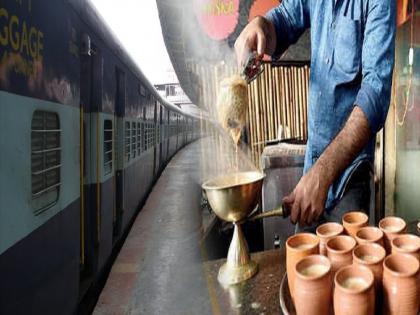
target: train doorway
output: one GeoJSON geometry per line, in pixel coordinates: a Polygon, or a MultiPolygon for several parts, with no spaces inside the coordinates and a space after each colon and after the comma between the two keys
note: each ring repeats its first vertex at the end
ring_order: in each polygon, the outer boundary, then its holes
{"type": "Polygon", "coordinates": [[[116,128],[115,139],[116,154],[114,155],[116,160],[115,183],[116,202],[115,207],[113,229],[114,242],[116,241],[121,233],[124,209],[124,150],[125,146],[124,144],[125,126],[124,122],[126,99],[126,77],[124,72],[119,69],[116,69],[116,83],[115,114],[116,128]]]}
{"type": "Polygon", "coordinates": [[[80,195],[81,200],[80,219],[80,247],[81,293],[89,287],[92,277],[96,272],[98,260],[99,224],[100,224],[97,210],[99,206],[97,197],[98,191],[98,184],[96,180],[98,176],[96,167],[98,158],[95,146],[97,135],[94,113],[98,111],[98,107],[100,103],[99,97],[102,92],[101,88],[97,86],[97,77],[101,72],[101,62],[96,55],[97,48],[88,35],[84,34],[82,42],[81,61],[80,96],[80,195]]]}

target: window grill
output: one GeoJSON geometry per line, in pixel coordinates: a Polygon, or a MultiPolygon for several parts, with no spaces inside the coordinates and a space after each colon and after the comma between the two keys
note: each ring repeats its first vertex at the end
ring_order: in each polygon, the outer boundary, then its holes
{"type": "Polygon", "coordinates": [[[31,126],[31,171],[32,193],[32,199],[34,203],[35,212],[40,212],[57,202],[59,194],[60,185],[61,153],[60,139],[61,133],[59,118],[57,114],[53,112],[41,111],[35,111],[33,115],[31,126]]]}
{"type": "Polygon", "coordinates": [[[142,138],[143,130],[142,125],[139,121],[137,124],[137,152],[139,156],[141,154],[142,142],[142,138]]]}
{"type": "Polygon", "coordinates": [[[141,96],[146,97],[147,97],[147,91],[145,87],[140,83],[139,86],[139,92],[141,96]]]}
{"type": "Polygon", "coordinates": [[[130,153],[131,147],[130,140],[131,142],[131,126],[130,122],[126,122],[125,125],[125,154],[127,163],[129,161],[131,157],[130,153]]]}
{"type": "Polygon", "coordinates": [[[157,124],[156,127],[156,135],[155,133],[156,138],[156,142],[157,144],[161,142],[160,138],[161,134],[160,125],[157,124]]]}
{"type": "Polygon", "coordinates": [[[105,120],[104,123],[104,169],[105,175],[112,173],[113,165],[113,124],[112,120],[105,120]]]}
{"type": "Polygon", "coordinates": [[[145,123],[145,150],[147,150],[153,147],[155,143],[155,135],[154,124],[152,123],[145,123]]]}
{"type": "Polygon", "coordinates": [[[137,124],[136,122],[132,122],[131,137],[131,148],[132,158],[135,158],[136,156],[137,150],[136,146],[137,138],[137,124]]]}

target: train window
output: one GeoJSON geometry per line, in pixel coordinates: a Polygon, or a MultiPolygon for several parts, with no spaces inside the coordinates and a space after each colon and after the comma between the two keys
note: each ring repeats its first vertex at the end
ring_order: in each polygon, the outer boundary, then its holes
{"type": "Polygon", "coordinates": [[[139,92],[141,96],[145,97],[147,96],[147,92],[145,87],[140,82],[139,87],[139,92]]]}
{"type": "Polygon", "coordinates": [[[140,122],[138,122],[137,125],[137,154],[140,155],[141,153],[141,142],[142,130],[142,126],[140,122]]]}
{"type": "Polygon", "coordinates": [[[60,140],[61,132],[59,118],[57,113],[45,111],[35,111],[32,118],[31,129],[31,171],[32,193],[32,203],[36,214],[40,213],[56,203],[58,199],[60,186],[61,150],[60,140]]]}
{"type": "Polygon", "coordinates": [[[147,123],[145,125],[145,150],[148,150],[150,147],[150,125],[151,124],[147,123]]]}
{"type": "Polygon", "coordinates": [[[131,126],[130,122],[126,122],[125,125],[125,151],[126,161],[128,162],[130,159],[131,158],[130,153],[131,147],[130,143],[131,139],[131,126]]]}
{"type": "Polygon", "coordinates": [[[147,150],[153,147],[155,139],[154,140],[155,132],[153,123],[146,123],[145,140],[145,150],[147,150]]]}
{"type": "Polygon", "coordinates": [[[131,135],[132,135],[131,146],[132,157],[135,158],[137,152],[136,148],[137,132],[137,126],[136,122],[132,122],[132,126],[131,135]]]}
{"type": "Polygon", "coordinates": [[[104,169],[105,175],[107,175],[111,173],[113,168],[113,124],[112,120],[105,120],[104,123],[104,149],[103,147],[104,153],[104,169]]]}

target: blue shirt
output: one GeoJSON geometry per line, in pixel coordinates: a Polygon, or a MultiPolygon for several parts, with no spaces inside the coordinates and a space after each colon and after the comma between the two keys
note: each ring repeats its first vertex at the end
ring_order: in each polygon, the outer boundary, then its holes
{"type": "MultiPolygon", "coordinates": [[[[389,108],[394,60],[394,51],[396,26],[395,15],[396,9],[395,0],[283,0],[281,4],[268,13],[267,17],[276,27],[277,45],[274,57],[281,55],[291,44],[295,43],[306,29],[310,27],[311,39],[311,65],[308,113],[308,140],[304,172],[308,171],[342,128],[355,105],[359,106],[367,118],[371,130],[374,135],[383,127],[389,108]]],[[[365,161],[374,162],[375,135],[372,136],[368,144],[334,184],[330,187],[325,209],[332,209],[342,197],[349,178],[358,165],[365,161]]]]}

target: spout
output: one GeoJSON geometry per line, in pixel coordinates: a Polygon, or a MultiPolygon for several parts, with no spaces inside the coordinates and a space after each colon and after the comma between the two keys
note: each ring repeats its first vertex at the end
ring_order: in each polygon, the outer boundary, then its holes
{"type": "Polygon", "coordinates": [[[270,211],[267,211],[259,214],[253,215],[247,218],[247,220],[252,221],[256,220],[261,219],[272,217],[276,217],[276,216],[285,218],[289,216],[291,214],[290,213],[289,209],[282,207],[284,206],[279,206],[279,207],[270,211]]]}

